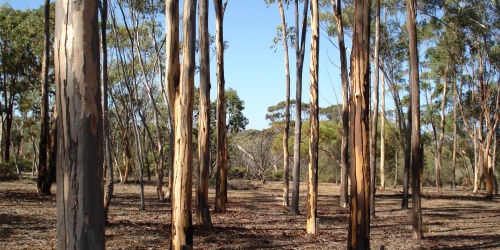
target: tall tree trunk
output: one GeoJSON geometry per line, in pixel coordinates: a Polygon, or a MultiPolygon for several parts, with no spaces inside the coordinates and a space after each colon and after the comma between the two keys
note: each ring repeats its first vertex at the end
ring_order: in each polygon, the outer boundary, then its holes
{"type": "Polygon", "coordinates": [[[217,65],[216,69],[217,75],[217,90],[216,117],[217,121],[216,126],[217,132],[217,136],[216,175],[216,187],[215,206],[214,210],[217,212],[225,212],[227,203],[227,154],[226,117],[225,94],[224,62],[224,49],[223,26],[223,20],[226,4],[222,5],[222,0],[214,0],[214,4],[216,17],[216,47],[217,65]]]}
{"type": "Polygon", "coordinates": [[[349,86],[346,50],[344,39],[343,22],[341,9],[341,0],[332,0],[332,4],[336,20],[338,36],[337,34],[340,55],[341,67],[342,95],[342,133],[341,156],[341,176],[340,199],[340,206],[345,209],[348,205],[348,177],[349,155],[348,149],[349,129],[349,109],[348,105],[349,91],[349,86]]]}
{"type": "Polygon", "coordinates": [[[56,105],[59,113],[57,117],[58,129],[57,187],[58,249],[105,249],[103,192],[103,155],[102,148],[103,132],[99,66],[100,60],[98,33],[98,1],[83,0],[77,3],[66,0],[56,1],[55,50],[56,105]]]}
{"type": "Polygon", "coordinates": [[[208,18],[209,0],[200,0],[199,5],[199,29],[200,63],[200,75],[199,98],[199,109],[198,150],[199,168],[197,174],[197,198],[196,223],[200,226],[207,228],[212,228],[208,199],[209,179],[210,157],[210,113],[211,109],[210,96],[210,52],[208,26],[208,18]]]}
{"type": "Polygon", "coordinates": [[[289,204],[289,162],[290,162],[288,144],[290,124],[290,75],[289,64],[288,41],[287,25],[286,23],[284,9],[282,0],[278,0],[279,9],[281,18],[282,34],[283,43],[284,49],[285,71],[285,83],[286,87],[285,108],[285,122],[283,134],[283,172],[284,170],[283,179],[283,206],[288,208],[289,204]]]}
{"type": "Polygon", "coordinates": [[[481,166],[482,160],[481,161],[482,158],[480,152],[480,150],[478,150],[478,141],[475,135],[473,139],[474,143],[474,180],[473,193],[476,194],[478,193],[479,187],[479,179],[480,173],[479,175],[480,170],[479,166],[481,166]]]}
{"type": "Polygon", "coordinates": [[[436,168],[436,182],[437,192],[439,195],[442,194],[442,182],[441,178],[442,166],[442,149],[444,136],[445,124],[445,112],[447,93],[447,88],[448,68],[448,64],[445,69],[444,82],[441,107],[441,117],[439,129],[440,130],[439,135],[437,139],[437,156],[436,163],[437,161],[436,168]]]}
{"type": "Polygon", "coordinates": [[[196,32],[196,0],[184,0],[183,23],[183,40],[182,52],[183,58],[182,63],[180,83],[175,89],[174,113],[175,115],[175,132],[174,136],[175,140],[174,170],[173,172],[174,176],[172,198],[171,249],[192,249],[193,245],[192,206],[192,172],[193,166],[192,135],[194,95],[195,48],[196,32]]]}
{"type": "Polygon", "coordinates": [[[107,38],[106,40],[107,22],[108,0],[102,0],[101,19],[101,39],[103,58],[102,72],[103,92],[103,115],[104,137],[105,159],[105,168],[107,172],[105,187],[104,200],[104,213],[105,222],[108,223],[108,213],[114,188],[113,167],[111,153],[110,130],[110,126],[108,118],[108,75],[107,73],[108,69],[107,62],[108,64],[107,51],[107,38]]]}
{"type": "MultiPolygon", "coordinates": [[[[404,158],[403,181],[403,185],[402,206],[402,210],[406,210],[410,207],[408,206],[409,196],[409,185],[410,181],[411,159],[411,136],[412,118],[411,113],[412,115],[412,107],[411,103],[412,99],[411,93],[410,95],[408,105],[408,113],[407,118],[408,122],[404,130],[405,132],[405,137],[404,152],[404,158]]],[[[410,93],[412,87],[410,85],[410,93]]]]}
{"type": "Polygon", "coordinates": [[[11,135],[13,116],[13,102],[14,101],[10,100],[7,105],[7,111],[5,124],[5,128],[4,139],[5,143],[4,150],[4,162],[9,163],[10,159],[10,148],[12,143],[11,140],[11,135]]]}
{"type": "Polygon", "coordinates": [[[169,182],[166,198],[170,199],[172,195],[173,183],[173,172],[175,152],[174,138],[175,122],[173,118],[175,115],[174,105],[175,89],[179,86],[180,76],[179,51],[179,0],[166,0],[166,41],[165,45],[166,49],[166,91],[170,121],[174,122],[169,123],[170,131],[170,166],[168,174],[169,182]]]}
{"type": "Polygon", "coordinates": [[[140,132],[137,123],[136,116],[135,112],[131,113],[134,132],[134,137],[136,152],[136,158],[137,164],[139,167],[138,171],[139,171],[140,193],[140,209],[141,211],[145,209],[144,183],[144,165],[142,148],[142,144],[140,138],[140,132]]]}
{"type": "Polygon", "coordinates": [[[382,192],[385,190],[386,179],[385,176],[385,137],[386,133],[385,128],[385,85],[384,78],[382,75],[381,80],[381,119],[382,117],[381,124],[381,133],[380,142],[381,146],[380,165],[380,188],[382,192]]]}
{"type": "Polygon", "coordinates": [[[350,105],[350,153],[351,195],[349,227],[348,238],[348,249],[370,249],[370,167],[369,158],[370,154],[369,135],[370,91],[370,69],[369,56],[370,34],[370,19],[371,5],[370,0],[355,0],[354,14],[353,41],[353,46],[351,56],[351,91],[352,99],[350,105]]]}
{"type": "Polygon", "coordinates": [[[452,180],[451,181],[451,185],[452,189],[456,189],[456,162],[457,144],[458,140],[457,127],[457,100],[456,102],[457,96],[457,88],[456,83],[453,83],[453,148],[452,159],[451,176],[452,180]]]}
{"type": "Polygon", "coordinates": [[[295,0],[294,4],[295,8],[295,31],[296,69],[296,94],[295,117],[294,146],[294,158],[292,190],[291,213],[292,215],[296,215],[300,214],[299,207],[300,170],[300,154],[301,132],[302,121],[301,118],[302,85],[302,75],[305,46],[305,41],[307,22],[307,11],[309,3],[309,0],[304,0],[303,4],[303,16],[301,29],[301,37],[299,43],[299,15],[298,0],[295,0]]]}
{"type": "Polygon", "coordinates": [[[380,0],[376,0],[375,27],[375,37],[374,60],[374,83],[373,90],[374,94],[373,107],[372,109],[373,115],[371,123],[370,144],[370,210],[370,216],[375,217],[375,204],[376,182],[376,160],[377,138],[378,115],[379,87],[379,59],[380,37],[380,0]]]}
{"type": "Polygon", "coordinates": [[[49,183],[48,172],[48,163],[47,158],[48,154],[47,150],[49,137],[49,100],[48,96],[49,90],[49,75],[48,77],[50,58],[50,30],[49,26],[50,16],[50,0],[44,0],[44,46],[42,66],[42,76],[41,93],[42,99],[41,112],[41,129],[40,136],[39,159],[38,179],[37,186],[38,194],[45,195],[50,195],[51,191],[50,190],[52,183],[49,183]]]}
{"type": "Polygon", "coordinates": [[[423,166],[423,146],[421,138],[420,123],[420,94],[419,71],[419,62],[417,46],[416,15],[416,10],[417,4],[415,0],[408,0],[407,5],[407,28],[409,36],[410,66],[411,102],[412,110],[411,114],[412,118],[411,132],[411,152],[412,180],[412,204],[413,226],[413,239],[421,239],[423,236],[421,206],[421,198],[420,196],[421,188],[420,184],[421,180],[421,170],[423,166]]]}
{"type": "Polygon", "coordinates": [[[310,72],[310,130],[309,153],[308,180],[308,193],[307,214],[306,229],[308,234],[317,234],[317,208],[318,186],[318,154],[319,132],[319,114],[318,91],[318,83],[319,67],[318,63],[319,59],[319,19],[318,0],[311,0],[311,49],[310,72]]]}

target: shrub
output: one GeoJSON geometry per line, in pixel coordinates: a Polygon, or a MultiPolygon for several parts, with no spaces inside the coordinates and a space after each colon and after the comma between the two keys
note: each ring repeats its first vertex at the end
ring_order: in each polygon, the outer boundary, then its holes
{"type": "Polygon", "coordinates": [[[18,180],[19,178],[16,168],[14,163],[10,162],[8,163],[0,163],[0,181],[11,180],[18,180]]]}
{"type": "Polygon", "coordinates": [[[240,179],[244,178],[244,177],[246,173],[246,168],[244,167],[229,167],[228,170],[228,174],[227,172],[228,179],[240,179]]]}
{"type": "Polygon", "coordinates": [[[237,180],[229,180],[228,183],[228,190],[255,190],[258,188],[250,182],[251,181],[237,180]]]}
{"type": "Polygon", "coordinates": [[[283,169],[278,169],[280,170],[274,171],[272,173],[272,180],[277,181],[283,180],[283,177],[284,173],[283,169]]]}

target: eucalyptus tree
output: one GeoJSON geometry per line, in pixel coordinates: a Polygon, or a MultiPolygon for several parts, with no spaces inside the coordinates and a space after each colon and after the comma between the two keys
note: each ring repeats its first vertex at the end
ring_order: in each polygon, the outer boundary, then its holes
{"type": "MultiPolygon", "coordinates": [[[[1,70],[0,77],[0,114],[2,130],[0,151],[1,150],[1,159],[5,162],[9,162],[11,156],[13,120],[19,110],[25,99],[21,97],[37,91],[41,76],[41,59],[44,47],[44,26],[43,9],[21,11],[13,9],[7,4],[0,6],[0,66],[1,70]]],[[[33,106],[39,107],[38,99],[37,101],[33,106]]],[[[46,187],[50,189],[50,185],[46,187]]]]}
{"type": "Polygon", "coordinates": [[[103,134],[99,67],[100,69],[100,58],[98,34],[98,1],[82,0],[78,5],[66,0],[56,1],[55,48],[56,105],[60,114],[57,119],[58,136],[57,181],[57,213],[58,249],[105,249],[103,190],[102,182],[103,176],[103,159],[102,144],[103,134]],[[71,18],[72,22],[65,22],[71,18]]]}
{"type": "Polygon", "coordinates": [[[310,70],[310,129],[309,152],[308,181],[308,194],[306,230],[308,234],[318,234],[317,215],[318,182],[318,154],[319,132],[319,104],[318,99],[319,71],[319,28],[319,13],[318,0],[311,0],[311,47],[310,70]]]}
{"type": "Polygon", "coordinates": [[[302,20],[299,33],[299,0],[294,0],[295,26],[295,37],[296,67],[296,100],[295,117],[294,146],[293,177],[292,190],[291,213],[292,215],[296,215],[300,214],[299,207],[299,198],[300,176],[300,154],[301,134],[302,118],[301,120],[302,88],[302,75],[305,51],[305,46],[307,23],[307,17],[309,2],[308,0],[303,0],[303,7],[302,20]]]}
{"type": "Polygon", "coordinates": [[[407,27],[409,39],[410,65],[411,102],[411,114],[412,120],[411,131],[411,156],[412,176],[411,180],[412,186],[412,206],[413,228],[413,239],[419,239],[423,238],[421,204],[421,175],[423,167],[423,145],[421,137],[420,118],[420,93],[419,70],[419,66],[418,49],[416,12],[417,4],[415,0],[407,0],[407,27]]]}
{"type": "Polygon", "coordinates": [[[197,174],[197,198],[196,221],[198,225],[209,228],[212,228],[208,199],[210,160],[210,120],[211,109],[210,98],[210,54],[208,26],[208,18],[209,0],[199,0],[199,30],[200,76],[199,99],[198,132],[198,163],[199,168],[197,174]]]}
{"type": "Polygon", "coordinates": [[[226,205],[228,201],[227,196],[227,161],[228,157],[227,150],[226,112],[225,99],[225,89],[224,66],[224,48],[223,25],[223,20],[225,11],[227,4],[227,0],[226,0],[223,5],[222,0],[214,0],[214,4],[216,19],[216,52],[217,64],[216,68],[217,76],[217,92],[216,115],[217,146],[216,165],[216,188],[215,205],[214,210],[217,212],[226,212],[226,205]]]}
{"type": "Polygon", "coordinates": [[[351,80],[350,127],[350,167],[351,185],[350,212],[347,249],[370,249],[370,182],[369,155],[370,151],[369,142],[369,118],[370,96],[370,68],[369,57],[370,35],[370,24],[371,0],[355,0],[354,19],[351,61],[351,80]]]}
{"type": "Polygon", "coordinates": [[[373,93],[374,97],[372,111],[372,118],[370,130],[370,215],[375,218],[375,204],[376,182],[376,162],[377,136],[378,118],[379,114],[378,110],[379,92],[379,61],[380,39],[380,0],[375,0],[375,33],[374,56],[374,78],[373,93]]]}
{"type": "Polygon", "coordinates": [[[114,188],[114,175],[112,157],[111,149],[110,134],[111,127],[109,123],[108,115],[109,111],[108,98],[109,91],[108,90],[108,57],[107,34],[108,0],[102,0],[101,5],[100,14],[101,12],[101,36],[102,58],[102,70],[101,70],[103,90],[103,121],[104,141],[105,157],[104,161],[105,163],[104,168],[107,172],[106,178],[104,198],[104,210],[105,222],[108,223],[108,218],[109,206],[110,206],[114,188]]]}
{"type": "Polygon", "coordinates": [[[168,86],[175,90],[174,101],[173,105],[174,107],[175,128],[174,137],[175,144],[174,149],[173,181],[171,214],[171,249],[191,249],[193,245],[192,204],[192,183],[193,155],[192,137],[193,117],[194,93],[195,53],[196,29],[196,0],[188,0],[184,1],[183,22],[183,38],[182,53],[183,57],[181,69],[180,81],[177,86],[168,86]]]}
{"type": "MultiPolygon", "coordinates": [[[[284,4],[282,0],[277,0],[280,14],[281,18],[281,39],[283,42],[284,51],[285,69],[285,107],[283,137],[283,206],[288,207],[289,205],[289,163],[290,161],[288,145],[290,125],[290,74],[288,44],[289,34],[289,30],[287,25],[286,20],[284,9],[284,4]]],[[[274,2],[274,0],[267,0],[265,4],[269,4],[274,2]]],[[[290,0],[285,0],[285,4],[288,5],[290,2],[290,0]]]]}
{"type": "Polygon", "coordinates": [[[48,148],[49,144],[48,142],[50,134],[49,131],[49,84],[50,50],[51,45],[50,42],[50,0],[45,0],[44,3],[44,43],[42,67],[42,74],[41,94],[42,98],[40,115],[41,125],[39,155],[39,161],[38,174],[37,189],[39,194],[49,195],[51,187],[53,181],[52,177],[49,173],[48,162],[48,148]]]}
{"type": "Polygon", "coordinates": [[[341,165],[341,179],[340,202],[340,206],[344,208],[348,207],[348,177],[349,155],[348,149],[349,129],[349,91],[349,82],[347,68],[347,61],[346,48],[344,38],[344,25],[341,0],[332,0],[332,5],[336,23],[338,45],[340,54],[341,70],[342,92],[342,125],[341,165]]]}
{"type": "MultiPolygon", "coordinates": [[[[173,106],[175,94],[175,89],[179,84],[180,74],[179,51],[179,0],[166,0],[166,40],[165,45],[166,49],[165,70],[166,92],[169,115],[172,118],[176,115],[173,106]]],[[[170,128],[171,135],[170,138],[170,146],[171,170],[174,164],[173,160],[175,155],[173,132],[175,128],[175,120],[171,119],[170,128]]],[[[169,186],[167,198],[171,198],[172,193],[173,171],[169,171],[169,186]]]]}

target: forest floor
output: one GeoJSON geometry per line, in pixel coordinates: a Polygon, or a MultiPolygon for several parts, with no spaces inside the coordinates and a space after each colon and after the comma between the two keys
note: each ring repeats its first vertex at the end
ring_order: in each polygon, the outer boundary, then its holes
{"type": "MultiPolygon", "coordinates": [[[[248,185],[247,181],[244,186],[256,186],[254,190],[228,190],[229,205],[227,213],[211,213],[214,229],[209,231],[200,229],[195,226],[194,237],[194,249],[346,249],[347,238],[349,210],[339,208],[339,185],[322,183],[319,187],[318,215],[320,219],[319,234],[312,236],[306,234],[306,183],[301,183],[300,209],[301,215],[291,217],[289,209],[281,206],[281,183],[275,182],[260,183],[255,181],[248,185]]],[[[473,195],[470,188],[444,189],[443,195],[437,196],[434,188],[424,188],[424,196],[422,200],[424,240],[412,240],[412,222],[410,210],[401,210],[401,189],[388,188],[384,192],[378,191],[376,198],[376,218],[371,220],[371,249],[379,249],[383,246],[387,249],[500,249],[500,197],[496,197],[492,200],[484,200],[484,194],[473,195]]],[[[13,182],[0,182],[0,249],[57,249],[56,224],[56,196],[40,197],[35,194],[35,184],[27,179],[13,182]]],[[[106,228],[106,248],[111,249],[168,249],[170,233],[170,203],[157,201],[154,183],[150,183],[145,186],[146,207],[145,211],[140,211],[139,186],[134,184],[115,185],[115,192],[110,209],[110,224],[106,228]]],[[[213,201],[213,189],[209,197],[213,201]]]]}

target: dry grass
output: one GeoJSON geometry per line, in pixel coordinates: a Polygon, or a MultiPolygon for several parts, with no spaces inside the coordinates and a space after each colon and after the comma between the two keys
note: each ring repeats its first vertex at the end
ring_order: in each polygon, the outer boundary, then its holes
{"type": "MultiPolygon", "coordinates": [[[[306,184],[301,182],[301,216],[291,216],[288,209],[281,206],[281,184],[277,182],[260,183],[252,182],[256,190],[229,190],[228,212],[212,214],[212,218],[215,228],[210,231],[195,228],[194,248],[199,249],[345,249],[347,243],[348,211],[338,208],[338,200],[339,186],[332,184],[319,184],[319,200],[320,234],[313,236],[305,234],[305,215],[306,184]]],[[[411,219],[409,211],[400,211],[401,195],[399,190],[389,189],[382,193],[378,192],[376,206],[377,216],[371,223],[371,241],[372,249],[378,249],[383,245],[387,249],[500,249],[500,199],[484,200],[480,195],[474,196],[469,189],[444,190],[444,195],[438,197],[433,189],[424,189],[425,196],[422,202],[423,208],[424,240],[416,241],[411,238],[411,219]]],[[[0,183],[0,249],[47,249],[56,248],[56,220],[55,197],[36,197],[34,183],[23,181],[0,183]]],[[[155,188],[153,184],[146,185],[146,211],[139,211],[139,187],[135,185],[119,185],[115,185],[115,194],[110,212],[110,224],[106,229],[106,248],[111,249],[166,249],[169,245],[170,206],[168,202],[160,203],[155,198],[155,188]]],[[[213,189],[210,197],[213,201],[213,189]]]]}

